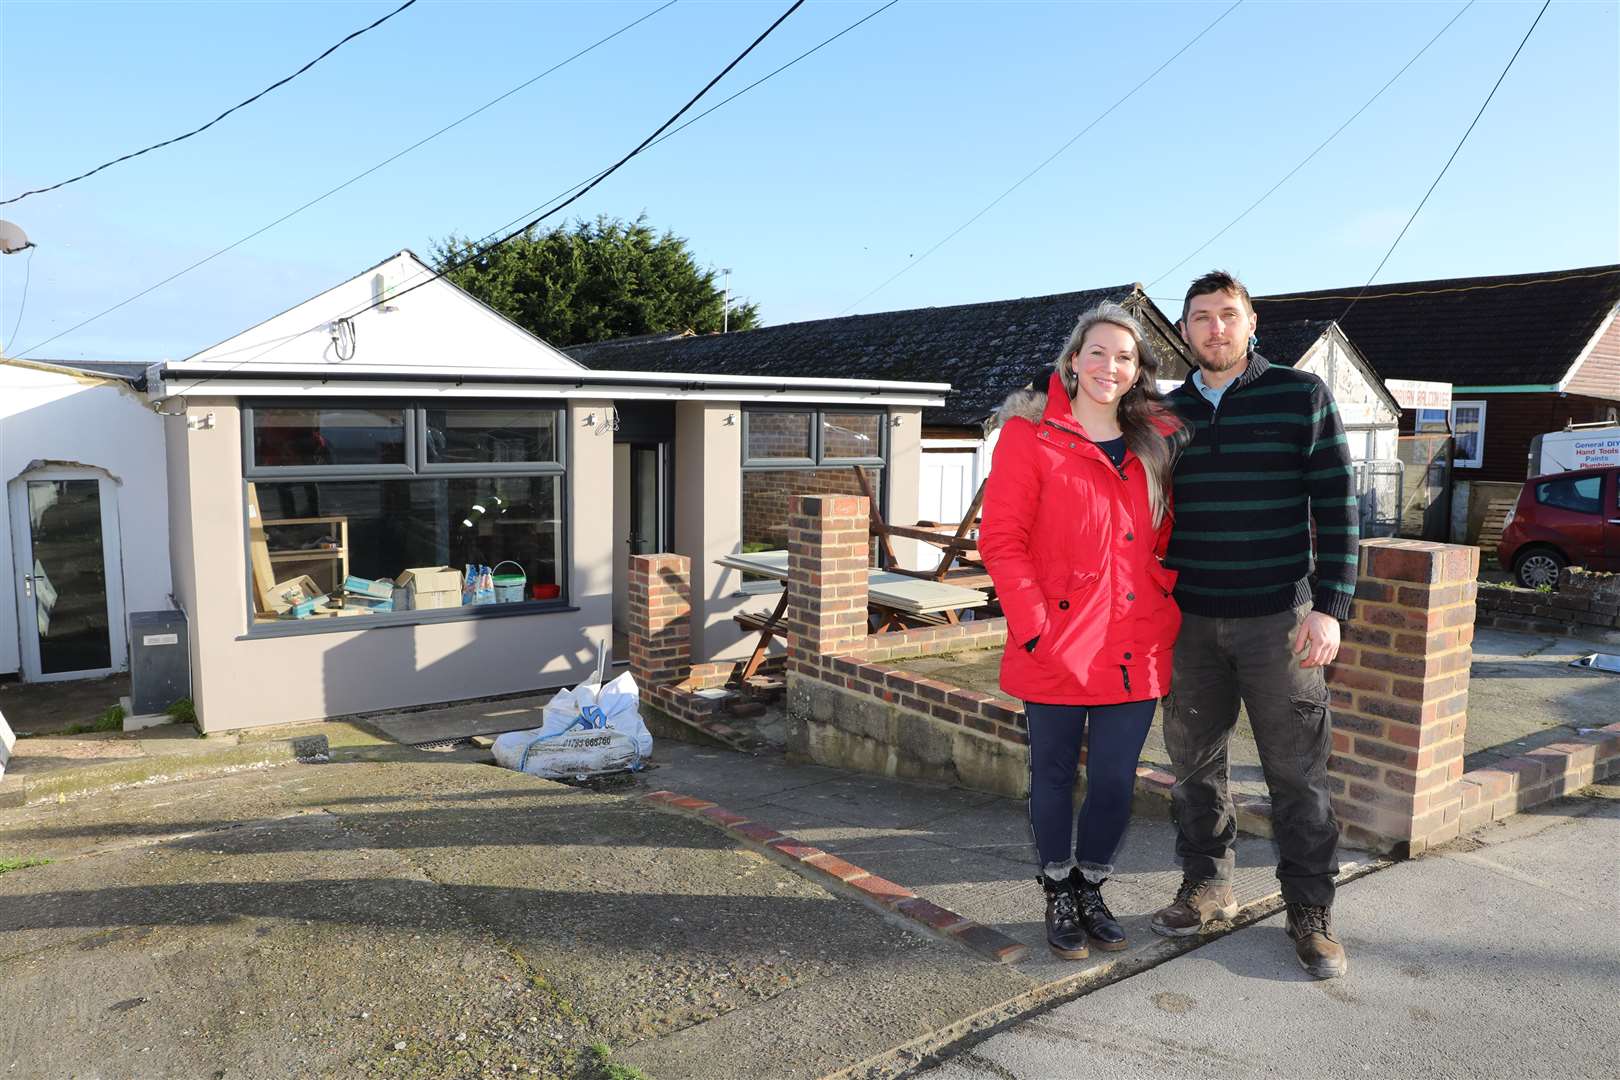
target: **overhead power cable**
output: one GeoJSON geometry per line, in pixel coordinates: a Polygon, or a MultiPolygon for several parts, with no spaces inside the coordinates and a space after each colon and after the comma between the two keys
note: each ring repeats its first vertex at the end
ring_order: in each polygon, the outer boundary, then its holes
{"type": "Polygon", "coordinates": [[[400,6],[366,26],[352,32],[331,46],[297,70],[241,102],[227,109],[212,120],[190,131],[113,159],[75,176],[43,188],[34,189],[0,201],[0,205],[6,205],[34,195],[48,192],[85,179],[110,167],[190,138],[210,128],[232,114],[300,76],[347,43],[375,29],[415,4],[418,0],[406,0],[400,6]]]}
{"type": "Polygon", "coordinates": [[[1486,110],[1550,5],[1551,0],[1544,0],[1543,5],[1495,82],[1478,111],[1430,186],[1366,282],[1337,319],[1341,324],[1366,292],[1388,261],[1454,161],[1486,110]]]}
{"type": "MultiPolygon", "coordinates": [[[[888,0],[882,5],[788,61],[654,139],[645,149],[652,149],[807,58],[897,4],[901,0],[888,0]]],[[[482,236],[473,246],[480,246],[493,240],[526,219],[530,218],[589,184],[605,176],[609,169],[603,169],[576,183],[482,236]]],[[[399,285],[410,286],[427,275],[438,276],[433,270],[422,270],[404,279],[399,285]]],[[[344,317],[353,317],[373,305],[368,301],[349,310],[344,317]]],[[[301,333],[277,340],[277,346],[296,339],[301,333]]]]}
{"type": "Polygon", "coordinates": [[[14,344],[25,312],[29,286],[31,279],[31,262],[38,249],[37,245],[29,244],[27,259],[25,263],[25,277],[17,317],[11,334],[6,340],[8,344],[14,344]]]}
{"type": "Polygon", "coordinates": [[[1469,1],[1363,104],[1288,172],[1245,209],[1186,256],[1148,283],[1147,288],[1152,288],[1208,248],[1243,220],[1308,164],[1370,107],[1424,55],[1474,4],[1475,0],[1469,1]]]}
{"type": "MultiPolygon", "coordinates": [[[[717,84],[772,34],[781,24],[804,4],[805,0],[795,0],[787,9],[681,107],[633,149],[571,196],[542,214],[496,240],[437,270],[424,280],[389,295],[388,300],[390,304],[500,247],[578,200],[647,148],[656,138],[672,126],[717,84]]],[[[185,392],[190,393],[200,386],[283,347],[300,337],[322,330],[330,324],[330,320],[324,320],[309,328],[293,335],[221,372],[203,376],[188,386],[185,392]]]]}
{"type": "MultiPolygon", "coordinates": [[[[897,4],[901,0],[889,0],[881,6],[778,67],[653,140],[646,148],[651,149],[659,145],[728,104],[797,64],[897,4]]],[[[484,243],[514,226],[519,222],[538,213],[555,202],[568,196],[580,188],[603,176],[607,170],[603,169],[580,181],[484,235],[478,243],[484,243]]]]}
{"type": "Polygon", "coordinates": [[[506,99],[561,69],[674,5],[679,0],[667,0],[663,4],[604,36],[527,80],[508,90],[381,161],[229,244],[62,331],[29,347],[24,353],[43,347],[112,313],[243,245],[441,136],[506,99]]]}
{"type": "Polygon", "coordinates": [[[1064,153],[1075,143],[1151,82],[1163,71],[1239,7],[1245,0],[1236,0],[1232,4],[1133,87],[1051,154],[986,205],[936,243],[868,292],[842,310],[839,315],[847,314],[915,267],[973,224],[1064,153]]]}

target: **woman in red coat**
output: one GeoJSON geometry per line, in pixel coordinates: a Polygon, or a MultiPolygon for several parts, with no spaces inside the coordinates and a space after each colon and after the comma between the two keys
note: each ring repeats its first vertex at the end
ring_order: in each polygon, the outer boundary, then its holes
{"type": "Polygon", "coordinates": [[[1047,902],[1048,945],[1063,958],[1086,957],[1088,938],[1106,951],[1125,948],[1125,935],[1100,896],[1130,815],[1137,763],[1159,698],[1169,690],[1172,649],[1182,617],[1171,595],[1176,573],[1161,565],[1171,529],[1170,470],[1182,429],[1163,406],[1154,379],[1160,367],[1134,317],[1115,304],[1104,304],[1082,316],[1060,355],[1046,392],[1021,391],[1008,398],[985,495],[979,547],[1009,626],[1000,679],[1003,690],[1025,702],[1030,744],[1030,814],[1047,902]],[[1086,795],[1076,820],[1072,798],[1081,748],[1089,727],[1086,795]]]}

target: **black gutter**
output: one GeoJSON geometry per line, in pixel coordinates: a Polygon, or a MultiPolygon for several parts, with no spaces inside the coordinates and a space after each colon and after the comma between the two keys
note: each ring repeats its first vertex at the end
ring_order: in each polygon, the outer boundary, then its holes
{"type": "MultiPolygon", "coordinates": [[[[323,384],[333,381],[419,383],[438,383],[457,386],[468,384],[539,384],[584,389],[595,386],[614,387],[642,387],[655,390],[764,392],[771,389],[771,384],[711,384],[702,380],[679,383],[648,381],[641,377],[594,377],[582,379],[575,376],[544,374],[516,376],[483,374],[447,375],[440,374],[372,373],[337,370],[330,372],[275,372],[262,369],[237,371],[189,372],[164,368],[163,379],[166,384],[195,381],[199,386],[185,392],[193,392],[210,382],[226,378],[237,381],[318,381],[323,384]]],[[[943,396],[947,391],[840,388],[790,382],[775,384],[775,392],[846,393],[876,396],[891,393],[927,395],[937,393],[943,396]]]]}

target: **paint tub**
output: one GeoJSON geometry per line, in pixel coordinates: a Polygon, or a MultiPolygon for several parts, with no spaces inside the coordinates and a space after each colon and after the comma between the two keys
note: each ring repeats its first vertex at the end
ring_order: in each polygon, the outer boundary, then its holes
{"type": "Polygon", "coordinates": [[[550,584],[536,583],[531,588],[532,599],[538,600],[557,599],[560,595],[560,586],[556,584],[550,584]]]}
{"type": "Polygon", "coordinates": [[[515,574],[494,573],[493,578],[496,603],[523,602],[527,582],[527,577],[520,563],[509,560],[497,564],[494,569],[498,572],[501,566],[510,565],[517,567],[519,572],[515,574]]]}

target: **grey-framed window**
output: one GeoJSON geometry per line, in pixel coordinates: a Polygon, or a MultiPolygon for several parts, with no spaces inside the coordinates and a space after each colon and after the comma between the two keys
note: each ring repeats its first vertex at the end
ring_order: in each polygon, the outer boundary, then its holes
{"type": "Polygon", "coordinates": [[[794,494],[863,494],[854,470],[858,467],[886,515],[889,414],[881,409],[820,408],[805,406],[745,408],[743,412],[742,499],[741,543],[744,553],[785,548],[788,500],[794,494]]]}
{"type": "Polygon", "coordinates": [[[462,472],[480,474],[503,472],[523,473],[550,467],[562,467],[562,409],[500,406],[494,408],[451,405],[424,408],[417,426],[420,472],[462,472]]]}
{"type": "Polygon", "coordinates": [[[360,403],[313,401],[254,403],[242,410],[251,623],[253,632],[275,633],[421,622],[567,607],[566,426],[563,408],[498,402],[434,403],[395,401],[360,403]],[[491,567],[493,589],[463,595],[467,566],[491,567]]]}
{"type": "Polygon", "coordinates": [[[317,472],[325,476],[352,475],[408,475],[416,470],[415,410],[398,403],[333,401],[329,402],[296,401],[258,404],[242,409],[243,461],[249,476],[283,476],[317,472]]]}

